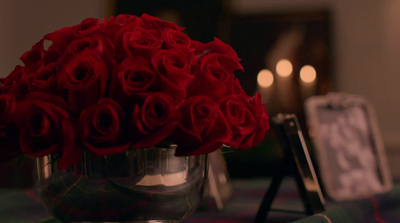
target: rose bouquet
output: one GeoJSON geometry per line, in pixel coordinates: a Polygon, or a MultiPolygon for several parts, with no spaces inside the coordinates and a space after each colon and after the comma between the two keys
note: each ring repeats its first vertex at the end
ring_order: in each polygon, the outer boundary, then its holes
{"type": "Polygon", "coordinates": [[[79,161],[84,151],[88,151],[98,156],[117,154],[130,149],[153,147],[162,144],[178,144],[175,155],[180,156],[204,154],[212,152],[224,145],[241,150],[250,148],[260,143],[269,127],[268,116],[259,93],[252,97],[245,94],[234,74],[235,70],[242,69],[236,52],[228,45],[216,38],[207,44],[192,40],[175,24],[144,14],[139,17],[131,15],[120,15],[101,20],[89,18],[76,25],[47,34],[28,51],[21,56],[22,65],[18,65],[7,77],[1,80],[0,109],[0,159],[8,159],[22,153],[35,157],[42,157],[50,154],[59,159],[59,168],[68,168],[79,161]]]}

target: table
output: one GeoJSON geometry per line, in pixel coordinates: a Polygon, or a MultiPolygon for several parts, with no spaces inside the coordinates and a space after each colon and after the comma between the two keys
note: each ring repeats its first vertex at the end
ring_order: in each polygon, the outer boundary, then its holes
{"type": "MultiPolygon", "coordinates": [[[[400,185],[396,184],[393,190],[387,193],[374,196],[361,200],[338,203],[327,201],[327,211],[319,214],[308,217],[299,212],[304,210],[293,179],[291,178],[286,178],[281,187],[277,197],[274,201],[273,206],[274,209],[280,209],[291,210],[290,212],[274,211],[269,213],[267,222],[276,223],[291,222],[295,223],[346,222],[377,222],[381,223],[386,222],[400,222],[400,185]]],[[[220,211],[207,204],[212,201],[208,198],[205,198],[200,208],[191,216],[182,223],[252,223],[257,212],[259,205],[270,182],[270,178],[255,178],[253,179],[236,179],[231,181],[233,192],[229,202],[227,202],[224,210],[220,211]]],[[[26,223],[25,222],[57,223],[59,221],[53,220],[42,206],[39,198],[34,189],[30,188],[26,189],[12,189],[0,188],[0,222],[26,223]]]]}

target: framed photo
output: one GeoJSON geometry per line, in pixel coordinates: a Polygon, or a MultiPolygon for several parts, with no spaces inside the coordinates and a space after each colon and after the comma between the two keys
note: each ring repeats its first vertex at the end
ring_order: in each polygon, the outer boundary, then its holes
{"type": "Polygon", "coordinates": [[[287,176],[293,176],[297,185],[296,185],[304,206],[305,214],[310,215],[316,214],[325,211],[325,200],[322,194],[320,186],[303,135],[296,115],[280,113],[272,117],[271,122],[276,134],[283,149],[284,156],[279,166],[274,170],[276,171],[273,177],[268,189],[263,198],[256,216],[254,223],[261,223],[266,222],[268,213],[272,210],[271,206],[277,195],[280,186],[283,180],[287,176]]]}
{"type": "Polygon", "coordinates": [[[330,93],[324,96],[313,96],[306,100],[305,105],[306,116],[309,126],[310,136],[314,144],[317,161],[319,165],[320,177],[324,186],[327,196],[336,201],[341,201],[353,199],[364,198],[371,195],[388,191],[392,188],[392,180],[383,144],[378,127],[376,117],[373,108],[363,97],[341,93],[330,93]]]}
{"type": "Polygon", "coordinates": [[[274,116],[271,120],[272,125],[284,150],[285,157],[280,170],[287,168],[285,173],[283,175],[289,174],[294,176],[305,207],[306,214],[311,215],[321,212],[325,210],[324,206],[325,202],[315,170],[306,144],[303,135],[297,116],[294,114],[283,114],[281,113],[274,116]]]}

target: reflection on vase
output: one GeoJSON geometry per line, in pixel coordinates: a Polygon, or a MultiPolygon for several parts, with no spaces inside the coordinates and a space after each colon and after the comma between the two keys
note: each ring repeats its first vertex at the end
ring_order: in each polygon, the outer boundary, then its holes
{"type": "Polygon", "coordinates": [[[89,153],[85,153],[80,163],[67,170],[61,170],[57,168],[58,163],[49,156],[37,158],[36,165],[39,193],[44,205],[49,212],[61,221],[119,221],[142,222],[178,222],[188,216],[196,210],[202,198],[207,173],[208,163],[207,155],[181,157],[174,156],[175,148],[161,148],[139,149],[130,150],[125,153],[108,156],[96,156],[89,153]]]}

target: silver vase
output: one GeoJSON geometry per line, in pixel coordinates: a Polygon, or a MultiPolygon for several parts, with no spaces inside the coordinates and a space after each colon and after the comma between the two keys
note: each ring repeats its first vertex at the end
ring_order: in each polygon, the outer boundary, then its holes
{"type": "Polygon", "coordinates": [[[208,155],[178,157],[174,156],[176,147],[166,148],[132,149],[121,154],[106,156],[97,156],[85,151],[81,162],[66,170],[57,169],[58,162],[52,159],[50,155],[36,159],[36,166],[38,189],[43,204],[50,214],[64,222],[150,222],[154,223],[169,222],[178,222],[185,218],[195,211],[201,201],[208,170],[208,155]]]}

